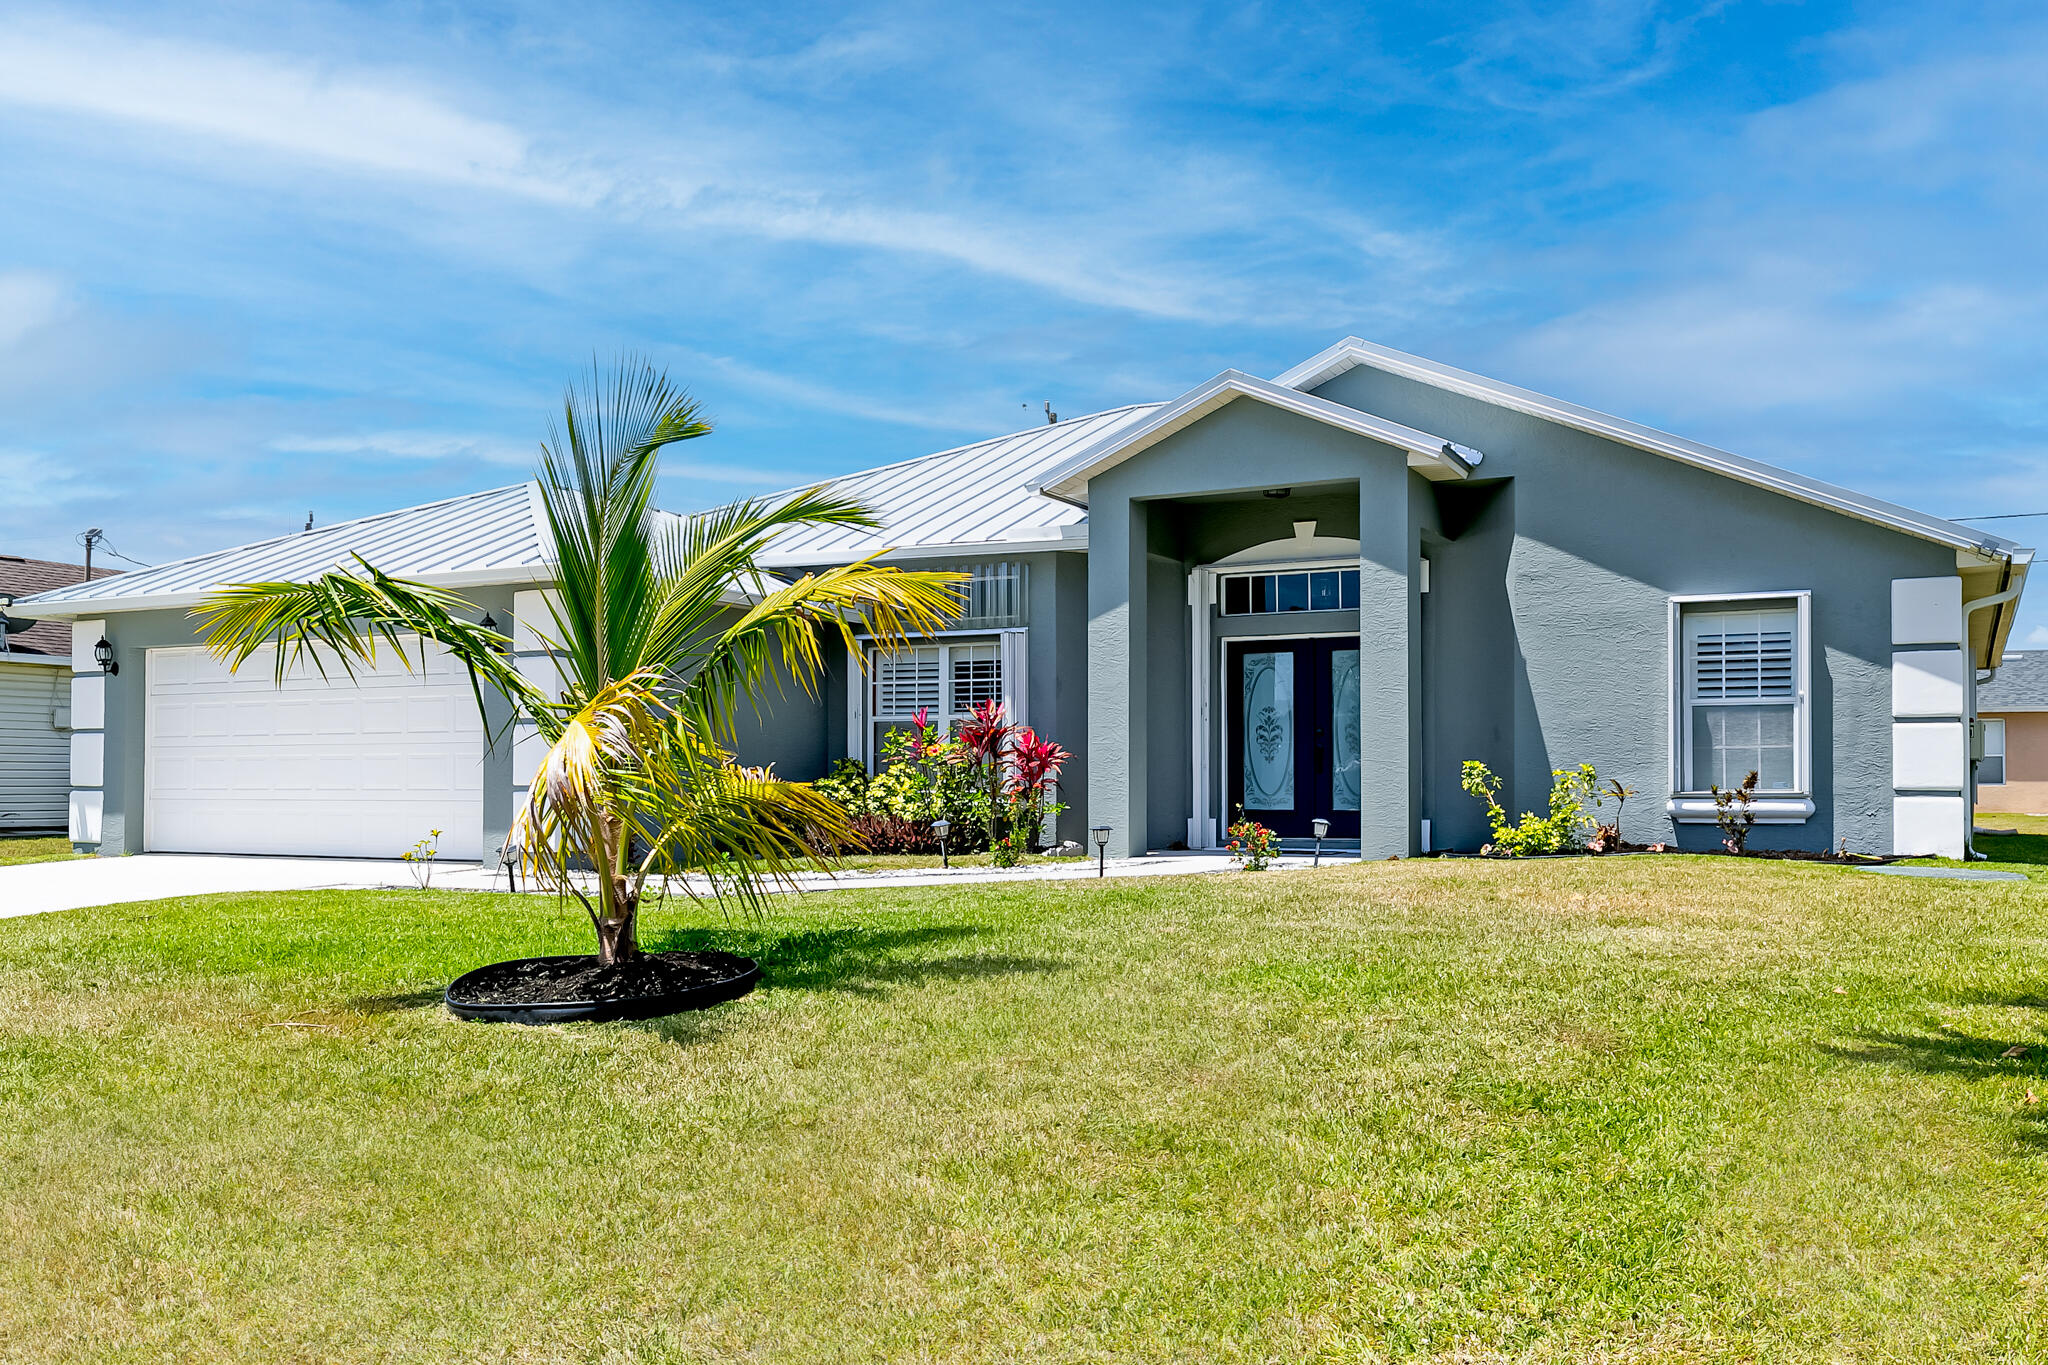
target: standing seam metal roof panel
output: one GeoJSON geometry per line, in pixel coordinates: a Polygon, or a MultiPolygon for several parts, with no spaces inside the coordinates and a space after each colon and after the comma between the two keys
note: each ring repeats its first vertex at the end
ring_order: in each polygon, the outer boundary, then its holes
{"type": "Polygon", "coordinates": [[[829,480],[833,492],[862,500],[878,513],[885,524],[879,533],[840,527],[803,528],[779,537],[766,559],[772,564],[789,565],[849,559],[893,548],[960,545],[964,551],[1002,548],[1004,536],[1023,529],[1039,529],[1054,537],[1061,527],[1086,523],[1086,511],[1041,495],[1027,485],[1090,442],[1141,419],[1159,405],[1143,404],[1108,410],[829,480]]]}
{"type": "Polygon", "coordinates": [[[394,576],[415,576],[545,568],[540,529],[536,524],[530,485],[520,484],[352,520],[104,579],[41,593],[32,601],[39,606],[81,600],[117,605],[124,600],[202,593],[228,583],[304,579],[340,567],[352,567],[355,554],[394,576]]]}

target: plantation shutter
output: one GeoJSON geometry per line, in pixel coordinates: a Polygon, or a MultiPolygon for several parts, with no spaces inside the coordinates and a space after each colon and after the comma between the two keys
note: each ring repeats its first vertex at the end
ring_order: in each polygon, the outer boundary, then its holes
{"type": "Polygon", "coordinates": [[[1692,682],[1693,701],[1791,701],[1797,697],[1796,610],[1771,609],[1758,611],[1688,613],[1685,623],[1692,682]]]}
{"type": "Polygon", "coordinates": [[[936,717],[942,707],[940,650],[936,647],[916,647],[889,651],[878,651],[874,659],[875,718],[907,717],[922,709],[929,709],[936,717]]]}
{"type": "Polygon", "coordinates": [[[981,703],[997,703],[1003,700],[1002,656],[996,644],[952,645],[949,650],[951,669],[951,713],[965,716],[981,703]]]}

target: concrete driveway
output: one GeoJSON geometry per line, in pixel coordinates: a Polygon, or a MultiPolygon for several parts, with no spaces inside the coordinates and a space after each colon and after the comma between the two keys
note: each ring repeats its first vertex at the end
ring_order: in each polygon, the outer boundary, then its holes
{"type": "MultiPolygon", "coordinates": [[[[144,854],[0,867],[0,918],[171,897],[228,892],[342,888],[358,889],[410,888],[415,885],[409,865],[401,861],[167,854],[144,854]]],[[[475,872],[476,864],[436,863],[434,880],[475,872]]]]}

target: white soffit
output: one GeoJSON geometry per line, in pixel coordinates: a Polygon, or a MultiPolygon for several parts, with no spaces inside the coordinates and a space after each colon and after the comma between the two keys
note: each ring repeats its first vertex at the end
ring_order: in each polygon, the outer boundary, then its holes
{"type": "Polygon", "coordinates": [[[1096,442],[1050,472],[1039,485],[1039,492],[1077,504],[1085,501],[1087,480],[1240,398],[1249,398],[1407,451],[1409,466],[1433,480],[1463,479],[1483,460],[1482,453],[1438,437],[1296,389],[1229,369],[1176,400],[1157,409],[1145,421],[1096,442]]]}
{"type": "Polygon", "coordinates": [[[1945,545],[2003,557],[2019,547],[2015,542],[1692,441],[1620,418],[1351,337],[1278,376],[1276,384],[1307,391],[1360,364],[1604,437],[1945,545]]]}

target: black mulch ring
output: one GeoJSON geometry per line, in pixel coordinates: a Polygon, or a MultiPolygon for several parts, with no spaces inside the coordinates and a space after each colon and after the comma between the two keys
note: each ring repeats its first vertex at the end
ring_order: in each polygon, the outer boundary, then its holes
{"type": "Polygon", "coordinates": [[[490,964],[463,975],[448,987],[445,997],[448,1008],[459,1018],[533,1024],[585,1021],[643,1019],[711,1006],[750,993],[762,975],[755,960],[713,950],[649,953],[615,966],[600,966],[595,956],[556,956],[521,959],[490,964]]]}

